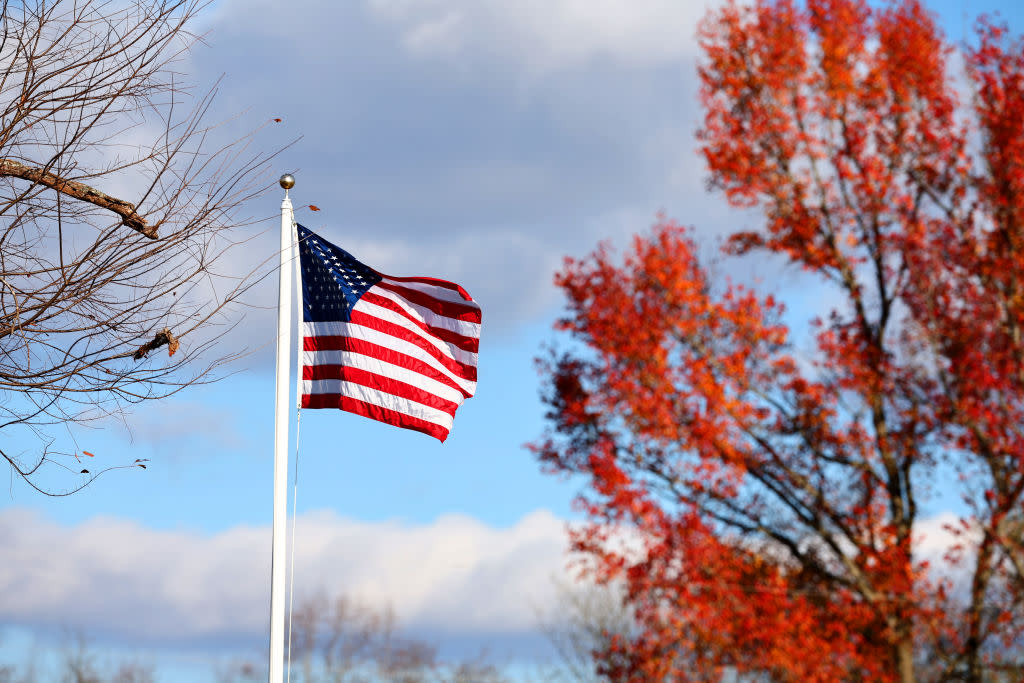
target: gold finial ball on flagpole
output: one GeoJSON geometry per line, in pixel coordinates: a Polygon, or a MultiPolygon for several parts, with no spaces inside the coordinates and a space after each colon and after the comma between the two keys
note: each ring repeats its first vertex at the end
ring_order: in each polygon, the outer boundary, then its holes
{"type": "Polygon", "coordinates": [[[279,182],[280,186],[287,191],[294,187],[295,183],[295,178],[290,174],[285,174],[280,177],[279,182]]]}

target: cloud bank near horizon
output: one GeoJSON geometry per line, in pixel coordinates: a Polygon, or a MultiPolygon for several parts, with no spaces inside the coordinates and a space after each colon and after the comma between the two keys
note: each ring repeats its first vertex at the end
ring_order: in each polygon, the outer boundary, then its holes
{"type": "MultiPolygon", "coordinates": [[[[0,533],[5,539],[5,561],[0,570],[0,587],[6,598],[0,606],[0,623],[38,629],[83,628],[92,636],[137,646],[263,646],[269,617],[270,527],[237,526],[209,536],[185,530],[155,530],[125,519],[97,517],[73,526],[62,526],[25,507],[0,510],[0,533]]],[[[373,523],[351,520],[326,510],[300,515],[296,525],[296,599],[318,594],[345,595],[379,609],[392,607],[403,629],[452,637],[519,637],[537,632],[538,611],[555,599],[556,581],[566,579],[565,522],[539,509],[507,528],[494,528],[462,515],[443,515],[430,524],[418,525],[395,521],[373,523]]]]}
{"type": "MultiPolygon", "coordinates": [[[[89,635],[136,647],[262,647],[268,623],[270,527],[238,526],[208,535],[182,530],[155,530],[124,519],[97,517],[73,526],[62,526],[25,507],[0,510],[0,534],[6,540],[5,561],[0,568],[0,588],[6,598],[0,606],[0,623],[35,629],[86,628],[89,635]]],[[[379,609],[391,607],[404,630],[455,640],[488,641],[500,645],[537,635],[541,619],[550,620],[560,594],[571,578],[566,551],[566,523],[545,510],[535,510],[508,528],[494,528],[464,515],[446,514],[429,524],[411,524],[400,521],[361,522],[325,510],[300,515],[296,527],[296,599],[316,595],[344,595],[379,609]]],[[[917,555],[942,572],[942,555],[957,539],[943,529],[956,519],[947,512],[920,522],[915,537],[917,555]]]]}

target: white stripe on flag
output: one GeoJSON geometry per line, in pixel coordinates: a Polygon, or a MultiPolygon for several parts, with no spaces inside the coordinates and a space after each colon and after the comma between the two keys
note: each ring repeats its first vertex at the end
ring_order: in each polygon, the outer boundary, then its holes
{"type": "MultiPolygon", "coordinates": [[[[345,322],[345,329],[341,336],[357,339],[384,347],[392,351],[406,355],[434,369],[438,372],[449,378],[471,395],[475,393],[476,381],[469,379],[446,367],[437,359],[415,344],[363,326],[345,322]]],[[[340,364],[333,354],[338,354],[342,352],[328,349],[316,351],[317,357],[317,364],[340,364]]]]}
{"type": "Polygon", "coordinates": [[[336,380],[303,380],[303,395],[338,394],[408,415],[440,426],[449,431],[454,418],[447,413],[405,398],[355,383],[336,380]]]}
{"type": "Polygon", "coordinates": [[[425,294],[433,298],[471,306],[478,307],[474,301],[465,299],[458,291],[446,287],[428,283],[411,281],[402,281],[390,278],[385,276],[381,281],[393,286],[406,288],[411,290],[415,290],[425,294]]]}
{"type": "Polygon", "coordinates": [[[367,292],[389,299],[399,305],[415,319],[419,320],[428,326],[446,330],[471,338],[479,338],[481,326],[477,323],[455,319],[435,313],[424,307],[414,304],[397,293],[375,286],[367,292]]]}
{"type": "Polygon", "coordinates": [[[411,385],[460,405],[465,399],[460,391],[420,373],[356,352],[344,351],[302,351],[303,367],[339,365],[359,369],[411,385]]]}
{"type": "MultiPolygon", "coordinates": [[[[440,339],[428,333],[404,316],[394,311],[363,300],[359,300],[353,310],[367,314],[383,321],[403,328],[425,340],[448,357],[467,365],[476,366],[478,362],[478,354],[462,349],[455,345],[440,339]]],[[[305,336],[344,336],[346,327],[349,323],[338,321],[303,323],[305,336]]]]}

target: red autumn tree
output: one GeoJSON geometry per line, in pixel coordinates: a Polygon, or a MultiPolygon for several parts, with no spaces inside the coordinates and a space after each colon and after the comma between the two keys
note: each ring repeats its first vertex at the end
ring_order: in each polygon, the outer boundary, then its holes
{"type": "Polygon", "coordinates": [[[588,488],[579,501],[592,523],[573,537],[597,579],[622,582],[638,627],[596,654],[599,671],[615,681],[718,680],[725,668],[773,681],[972,681],[1021,676],[1024,570],[1024,42],[985,21],[961,60],[919,1],[898,0],[878,9],[861,0],[758,0],[728,3],[708,16],[701,28],[704,125],[699,134],[712,182],[734,206],[758,209],[765,218],[762,230],[731,234],[725,250],[733,254],[778,255],[820,281],[824,310],[799,337],[784,324],[782,304],[747,287],[710,281],[688,232],[667,221],[636,241],[622,263],[604,246],[584,260],[567,260],[556,281],[568,297],[568,315],[557,325],[580,342],[544,363],[550,430],[534,448],[548,469],[586,475],[588,488]],[[944,510],[943,494],[955,497],[966,512],[949,531],[959,537],[939,571],[914,550],[924,505],[944,510]]]}

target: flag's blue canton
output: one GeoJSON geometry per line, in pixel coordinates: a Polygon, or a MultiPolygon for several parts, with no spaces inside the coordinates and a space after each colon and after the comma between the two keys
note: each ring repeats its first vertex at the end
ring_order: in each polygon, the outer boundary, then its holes
{"type": "Polygon", "coordinates": [[[302,226],[297,224],[300,252],[301,278],[303,294],[303,320],[307,322],[349,321],[351,310],[366,291],[382,279],[380,274],[357,260],[347,252],[323,239],[302,226]]]}

